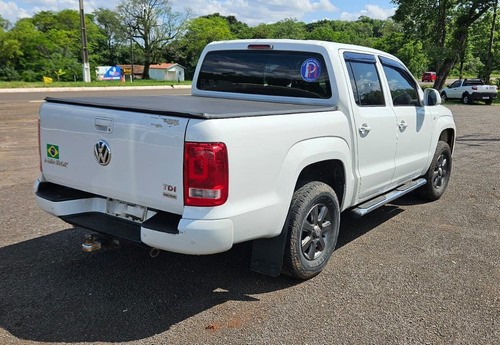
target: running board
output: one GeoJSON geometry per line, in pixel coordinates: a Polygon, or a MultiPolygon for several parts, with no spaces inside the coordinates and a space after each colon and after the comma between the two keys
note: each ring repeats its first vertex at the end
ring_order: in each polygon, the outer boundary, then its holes
{"type": "Polygon", "coordinates": [[[385,194],[368,201],[360,205],[352,210],[351,213],[354,217],[359,218],[380,207],[406,194],[411,192],[427,183],[427,179],[421,178],[416,180],[409,182],[385,194]]]}

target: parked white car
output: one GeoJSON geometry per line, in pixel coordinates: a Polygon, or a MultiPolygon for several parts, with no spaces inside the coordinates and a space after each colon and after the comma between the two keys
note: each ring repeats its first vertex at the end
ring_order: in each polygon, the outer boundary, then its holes
{"type": "Polygon", "coordinates": [[[457,80],[441,91],[441,97],[443,100],[452,99],[460,99],[463,104],[469,104],[476,100],[484,101],[486,105],[491,105],[493,101],[497,96],[497,86],[493,85],[487,85],[480,79],[461,79],[457,80]]]}

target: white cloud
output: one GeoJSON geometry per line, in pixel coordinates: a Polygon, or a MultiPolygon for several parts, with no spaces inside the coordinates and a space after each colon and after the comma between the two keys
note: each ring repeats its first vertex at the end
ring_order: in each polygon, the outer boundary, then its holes
{"type": "MultiPolygon", "coordinates": [[[[332,19],[334,14],[338,17],[339,9],[333,4],[337,0],[184,0],[180,1],[170,0],[174,10],[181,11],[185,8],[190,8],[194,17],[215,13],[219,13],[224,16],[233,15],[239,20],[250,25],[256,25],[262,23],[272,23],[288,18],[294,18],[298,20],[317,20],[317,18],[327,18],[332,19]]],[[[78,10],[80,0],[0,0],[0,15],[13,23],[19,18],[28,17],[40,11],[59,11],[65,9],[71,9],[78,10]]],[[[396,8],[383,8],[376,5],[368,4],[358,11],[344,12],[339,15],[341,20],[356,20],[362,15],[377,19],[386,19],[394,14],[396,8]]],[[[84,0],[85,13],[91,13],[96,9],[102,7],[114,9],[122,0],[84,0]]],[[[351,3],[351,7],[362,7],[361,3],[357,6],[353,0],[346,0],[351,3]]]]}
{"type": "Polygon", "coordinates": [[[192,9],[194,16],[198,16],[216,13],[226,16],[233,15],[239,20],[250,25],[254,25],[262,23],[270,23],[289,18],[295,18],[300,20],[309,14],[316,11],[327,12],[334,12],[338,9],[332,4],[330,0],[221,0],[185,0],[182,5],[192,9]]]}
{"type": "Polygon", "coordinates": [[[30,16],[29,12],[24,9],[20,8],[15,2],[7,2],[0,0],[0,14],[4,19],[9,20],[13,25],[18,19],[28,17],[30,16]]]}
{"type": "Polygon", "coordinates": [[[341,20],[355,21],[361,16],[366,16],[371,18],[376,19],[384,20],[393,15],[394,15],[396,8],[390,8],[384,9],[376,5],[367,4],[364,9],[358,12],[351,13],[347,12],[343,12],[340,17],[341,20]]]}

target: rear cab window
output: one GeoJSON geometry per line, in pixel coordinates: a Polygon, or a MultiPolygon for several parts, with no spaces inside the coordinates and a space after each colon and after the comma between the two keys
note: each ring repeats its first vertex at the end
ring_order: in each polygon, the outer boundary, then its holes
{"type": "Polygon", "coordinates": [[[484,85],[484,82],[482,80],[478,79],[466,79],[463,84],[463,86],[471,86],[484,85]]]}
{"type": "Polygon", "coordinates": [[[297,97],[327,99],[333,97],[327,68],[323,56],[318,53],[291,51],[263,50],[220,50],[207,53],[201,66],[196,85],[199,90],[235,93],[255,94],[273,96],[297,97]]]}

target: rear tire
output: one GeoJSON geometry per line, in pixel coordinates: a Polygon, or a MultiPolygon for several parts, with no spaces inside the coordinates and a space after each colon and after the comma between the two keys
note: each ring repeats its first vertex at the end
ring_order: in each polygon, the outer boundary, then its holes
{"type": "Polygon", "coordinates": [[[451,150],[448,144],[443,141],[439,141],[431,164],[428,170],[424,176],[428,182],[420,190],[420,196],[425,199],[431,201],[439,200],[444,193],[447,187],[451,175],[452,167],[452,161],[451,150]]]}
{"type": "Polygon", "coordinates": [[[461,99],[463,104],[471,104],[471,100],[469,94],[465,93],[466,94],[463,94],[461,99]]]}
{"type": "Polygon", "coordinates": [[[292,201],[284,231],[288,232],[283,263],[283,272],[296,278],[305,280],[313,277],[323,270],[335,248],[339,232],[340,218],[340,206],[336,195],[331,187],[321,182],[309,182],[294,192],[292,201]]]}
{"type": "Polygon", "coordinates": [[[484,101],[486,105],[491,105],[493,101],[492,99],[489,99],[484,101]]]}

